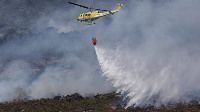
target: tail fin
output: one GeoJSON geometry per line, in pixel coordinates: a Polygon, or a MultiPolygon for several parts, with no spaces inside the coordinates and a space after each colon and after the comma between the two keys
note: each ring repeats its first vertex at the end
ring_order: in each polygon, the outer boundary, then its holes
{"type": "Polygon", "coordinates": [[[115,9],[119,11],[122,7],[123,6],[125,5],[121,4],[118,3],[119,6],[117,7],[119,8],[115,9]]]}

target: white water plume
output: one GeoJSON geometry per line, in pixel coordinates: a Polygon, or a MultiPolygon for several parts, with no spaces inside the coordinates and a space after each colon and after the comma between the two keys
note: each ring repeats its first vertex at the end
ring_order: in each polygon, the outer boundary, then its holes
{"type": "Polygon", "coordinates": [[[104,75],[106,77],[113,83],[113,86],[117,88],[117,92],[125,93],[129,100],[127,107],[133,105],[138,106],[144,104],[148,102],[152,104],[152,99],[157,101],[155,105],[159,106],[161,104],[166,104],[170,102],[186,101],[187,95],[193,95],[200,92],[190,93],[200,89],[199,87],[195,87],[194,83],[195,84],[199,85],[198,79],[200,78],[196,75],[199,73],[197,68],[190,68],[190,70],[185,70],[196,60],[188,59],[190,58],[182,53],[182,57],[171,57],[163,56],[163,58],[159,58],[153,53],[149,54],[145,54],[140,51],[134,50],[123,50],[119,48],[115,49],[96,46],[95,48],[98,60],[104,75]],[[189,65],[183,65],[186,61],[189,65]],[[190,74],[185,73],[183,72],[190,72],[190,74]],[[191,74],[194,77],[190,77],[191,74]],[[156,96],[156,98],[152,98],[156,96]]]}

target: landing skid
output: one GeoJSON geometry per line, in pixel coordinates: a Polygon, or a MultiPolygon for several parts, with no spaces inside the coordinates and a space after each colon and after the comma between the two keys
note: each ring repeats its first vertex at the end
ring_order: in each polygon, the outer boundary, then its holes
{"type": "Polygon", "coordinates": [[[86,25],[88,25],[97,24],[95,22],[87,22],[86,25]]]}

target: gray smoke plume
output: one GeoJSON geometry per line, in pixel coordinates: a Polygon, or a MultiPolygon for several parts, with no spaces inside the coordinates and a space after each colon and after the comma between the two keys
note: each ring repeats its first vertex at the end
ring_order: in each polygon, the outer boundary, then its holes
{"type": "Polygon", "coordinates": [[[0,3],[2,7],[0,11],[1,16],[0,31],[1,40],[0,51],[1,55],[0,60],[0,102],[7,101],[11,101],[17,98],[25,98],[26,96],[32,98],[38,98],[51,97],[58,94],[63,95],[73,94],[77,92],[85,96],[93,94],[110,92],[116,89],[100,75],[103,73],[101,72],[91,40],[92,37],[87,30],[91,30],[91,26],[87,26],[76,21],[76,19],[82,9],[67,4],[67,1],[62,0],[58,1],[56,0],[52,1],[46,0],[42,1],[36,0],[37,1],[19,0],[2,0],[0,3]]]}

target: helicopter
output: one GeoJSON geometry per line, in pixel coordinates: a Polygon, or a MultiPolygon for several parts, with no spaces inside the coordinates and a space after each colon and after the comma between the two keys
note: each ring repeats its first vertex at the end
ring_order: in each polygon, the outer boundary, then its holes
{"type": "Polygon", "coordinates": [[[94,24],[96,24],[95,21],[96,20],[100,18],[101,17],[111,14],[113,15],[115,13],[121,10],[122,6],[125,6],[121,4],[118,4],[118,5],[117,9],[111,11],[107,10],[98,9],[94,8],[81,5],[71,2],[67,2],[70,4],[74,5],[84,8],[91,10],[89,11],[91,12],[81,13],[80,16],[76,19],[80,22],[85,22],[90,23],[94,22],[94,24]],[[103,11],[104,12],[99,12],[99,11],[103,11]],[[91,11],[94,10],[96,11],[91,11]]]}

